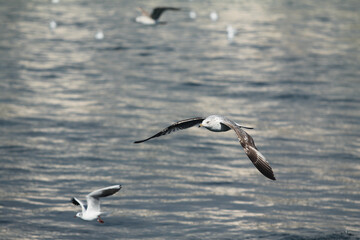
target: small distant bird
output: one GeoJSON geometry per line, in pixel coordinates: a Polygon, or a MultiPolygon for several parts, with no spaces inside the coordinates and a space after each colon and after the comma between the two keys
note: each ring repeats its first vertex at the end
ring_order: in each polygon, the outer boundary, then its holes
{"type": "Polygon", "coordinates": [[[237,31],[235,31],[237,30],[230,25],[227,25],[226,32],[227,30],[227,40],[228,38],[229,42],[232,42],[235,36],[237,31]]]}
{"type": "Polygon", "coordinates": [[[57,26],[57,24],[55,20],[51,20],[49,23],[49,26],[51,30],[55,30],[57,26]]]}
{"type": "Polygon", "coordinates": [[[133,143],[141,143],[149,140],[153,138],[159,137],[176,131],[186,129],[198,125],[207,129],[214,132],[224,132],[233,129],[237,135],[239,141],[245,152],[254,165],[263,175],[272,180],[276,180],[273,172],[271,167],[264,156],[260,152],[257,148],[253,139],[248,133],[243,130],[243,128],[248,129],[253,129],[253,128],[242,126],[235,122],[225,117],[218,115],[212,115],[205,118],[201,117],[196,117],[179,121],[173,124],[154,135],[150,137],[143,140],[136,141],[133,143]]]}
{"type": "Polygon", "coordinates": [[[218,20],[218,16],[217,12],[214,11],[210,13],[210,19],[213,21],[217,21],[218,20]]]}
{"type": "Polygon", "coordinates": [[[102,30],[98,30],[95,35],[95,39],[100,40],[104,39],[104,34],[102,30]]]}
{"type": "Polygon", "coordinates": [[[101,219],[100,215],[105,213],[100,211],[100,198],[109,196],[114,194],[120,190],[121,189],[121,185],[116,185],[112,186],[96,190],[92,192],[86,196],[87,204],[87,209],[81,201],[74,197],[70,201],[75,205],[80,205],[82,209],[82,212],[79,212],[74,216],[80,218],[87,221],[91,221],[95,219],[100,223],[104,223],[105,222],[101,219]]]}
{"type": "Polygon", "coordinates": [[[189,13],[189,17],[192,19],[196,19],[197,15],[195,11],[190,11],[189,13]]]}
{"type": "Polygon", "coordinates": [[[138,8],[142,13],[142,15],[137,17],[136,17],[135,21],[146,25],[154,25],[160,23],[166,23],[164,22],[160,22],[158,21],[163,12],[169,10],[175,11],[179,11],[180,9],[181,8],[165,7],[160,7],[154,8],[151,14],[151,15],[146,11],[140,7],[138,8]]]}

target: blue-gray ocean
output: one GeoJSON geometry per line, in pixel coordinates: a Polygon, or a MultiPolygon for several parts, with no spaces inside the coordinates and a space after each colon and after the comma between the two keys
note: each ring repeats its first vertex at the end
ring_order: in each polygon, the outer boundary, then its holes
{"type": "Polygon", "coordinates": [[[222,1],[211,0],[173,1],[133,1],[41,0],[0,0],[0,239],[306,239],[360,239],[360,0],[301,1],[290,0],[222,1]],[[245,130],[253,137],[258,148],[271,164],[277,180],[271,181],[260,174],[246,156],[233,131],[218,133],[195,127],[139,144],[132,143],[150,136],[178,120],[219,113],[254,130],[245,130]],[[103,217],[105,224],[84,221],[73,216],[81,209],[68,201],[74,196],[82,200],[92,190],[120,183],[123,188],[116,194],[103,200],[101,209],[111,214],[103,217]],[[134,21],[139,14],[138,5],[149,11],[156,6],[182,7],[181,11],[165,12],[160,19],[168,24],[145,26],[134,21]],[[226,29],[231,25],[236,31],[235,37],[228,41],[226,29]],[[215,10],[218,15],[217,21],[212,21],[209,16],[215,10]],[[190,11],[196,12],[196,19],[190,18],[190,11]],[[94,37],[101,30],[104,36],[94,37]]]}

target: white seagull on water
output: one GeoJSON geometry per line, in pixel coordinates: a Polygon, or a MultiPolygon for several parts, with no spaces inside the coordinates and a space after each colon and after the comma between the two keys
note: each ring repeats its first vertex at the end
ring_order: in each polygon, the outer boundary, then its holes
{"type": "Polygon", "coordinates": [[[227,33],[227,38],[230,43],[232,42],[237,32],[237,30],[233,27],[231,25],[227,25],[226,29],[227,33]]]}
{"type": "Polygon", "coordinates": [[[216,11],[212,11],[209,16],[211,17],[209,18],[213,21],[217,21],[218,19],[218,15],[216,11]]]}
{"type": "Polygon", "coordinates": [[[197,15],[195,11],[190,11],[189,13],[189,17],[192,19],[196,19],[197,15]]]}
{"type": "Polygon", "coordinates": [[[56,29],[57,25],[57,24],[55,20],[51,20],[49,23],[50,30],[52,31],[56,29]]]}
{"type": "Polygon", "coordinates": [[[104,34],[102,30],[101,29],[97,31],[95,35],[95,39],[100,40],[104,39],[104,34]]]}
{"type": "Polygon", "coordinates": [[[218,115],[212,115],[205,118],[201,117],[196,117],[179,121],[173,124],[154,135],[150,137],[143,140],[136,141],[133,143],[141,143],[150,140],[150,139],[162,136],[178,130],[181,130],[189,128],[199,124],[199,127],[204,127],[209,130],[215,132],[222,132],[227,131],[231,129],[234,130],[237,135],[239,141],[245,152],[254,165],[263,175],[272,180],[276,180],[273,172],[271,167],[264,156],[260,152],[255,145],[253,138],[249,134],[243,130],[243,128],[248,129],[253,129],[253,128],[242,126],[235,122],[225,117],[218,115]]]}
{"type": "Polygon", "coordinates": [[[142,15],[135,18],[135,21],[146,25],[154,25],[158,23],[166,23],[164,22],[160,22],[158,21],[163,12],[167,10],[178,11],[180,10],[180,8],[166,7],[157,7],[153,9],[151,14],[150,14],[146,11],[140,7],[138,8],[142,13],[142,15]]]}
{"type": "Polygon", "coordinates": [[[87,204],[87,209],[81,201],[74,197],[70,201],[75,205],[80,205],[82,209],[82,212],[78,212],[75,216],[87,221],[91,221],[95,219],[100,223],[104,223],[105,222],[101,219],[100,215],[105,213],[100,211],[100,199],[98,198],[106,197],[114,194],[120,190],[121,189],[121,185],[113,185],[115,186],[110,186],[105,188],[99,189],[92,192],[86,196],[87,204]]]}

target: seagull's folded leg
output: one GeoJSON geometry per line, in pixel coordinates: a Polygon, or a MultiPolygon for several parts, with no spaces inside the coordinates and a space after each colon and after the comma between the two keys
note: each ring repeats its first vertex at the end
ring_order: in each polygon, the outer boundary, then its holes
{"type": "Polygon", "coordinates": [[[101,219],[100,214],[97,219],[98,222],[103,224],[105,222],[101,219]]]}

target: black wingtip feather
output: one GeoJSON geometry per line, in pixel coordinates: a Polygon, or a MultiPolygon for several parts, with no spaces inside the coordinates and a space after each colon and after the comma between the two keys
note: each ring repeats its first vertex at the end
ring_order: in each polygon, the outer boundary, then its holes
{"type": "Polygon", "coordinates": [[[186,119],[176,122],[169,126],[152,136],[142,140],[135,141],[134,143],[136,144],[144,142],[154,138],[169,134],[178,130],[181,130],[186,129],[201,123],[204,119],[203,117],[196,117],[192,118],[186,119]]]}
{"type": "Polygon", "coordinates": [[[274,175],[273,171],[271,167],[267,162],[263,161],[259,161],[255,163],[254,162],[255,167],[266,177],[270,179],[275,181],[276,179],[274,175]]]}
{"type": "Polygon", "coordinates": [[[73,197],[74,198],[71,198],[70,202],[77,206],[81,204],[78,203],[78,201],[75,201],[77,200],[73,197]]]}
{"type": "Polygon", "coordinates": [[[273,175],[271,176],[267,176],[268,178],[274,181],[276,180],[275,176],[273,175]]]}

